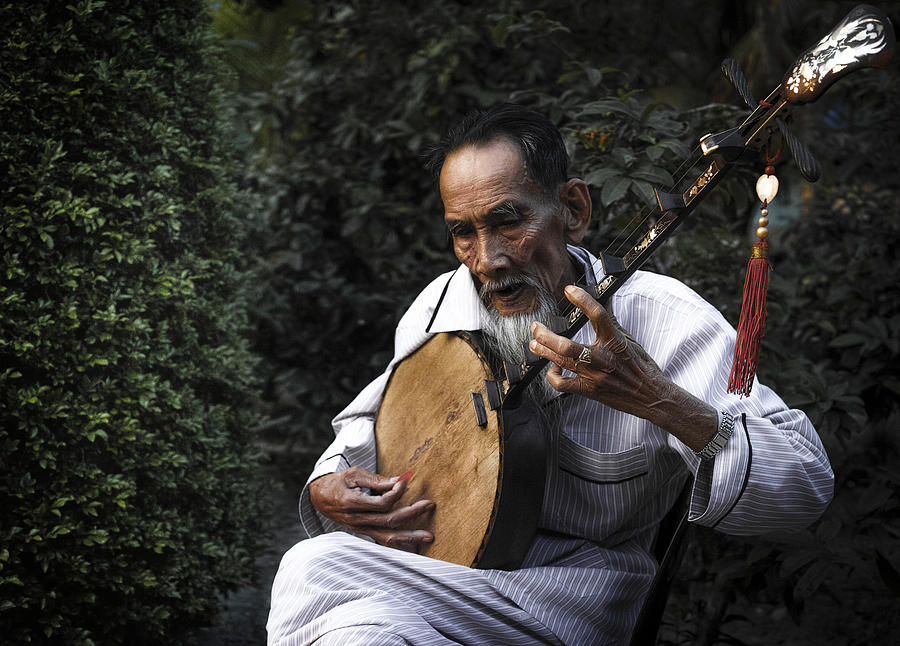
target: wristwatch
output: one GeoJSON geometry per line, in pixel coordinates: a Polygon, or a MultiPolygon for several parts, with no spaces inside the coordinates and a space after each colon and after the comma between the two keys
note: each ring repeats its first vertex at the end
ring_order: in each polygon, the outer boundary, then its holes
{"type": "Polygon", "coordinates": [[[712,459],[726,444],[732,435],[734,430],[734,416],[727,411],[719,411],[719,424],[717,432],[708,442],[701,451],[696,454],[702,459],[712,459]]]}

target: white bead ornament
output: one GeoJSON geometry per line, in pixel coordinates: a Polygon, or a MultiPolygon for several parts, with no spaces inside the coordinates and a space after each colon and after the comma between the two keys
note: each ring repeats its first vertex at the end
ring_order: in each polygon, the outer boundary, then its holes
{"type": "Polygon", "coordinates": [[[778,178],[774,175],[764,174],[758,178],[756,185],[756,191],[760,201],[767,204],[771,202],[777,194],[779,186],[778,178]]]}

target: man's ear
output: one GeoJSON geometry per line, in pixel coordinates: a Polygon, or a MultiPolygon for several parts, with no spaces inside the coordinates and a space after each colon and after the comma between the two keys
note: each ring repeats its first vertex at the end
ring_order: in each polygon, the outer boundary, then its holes
{"type": "Polygon", "coordinates": [[[564,215],[565,233],[567,241],[574,244],[580,243],[583,239],[591,222],[592,210],[592,203],[588,186],[580,179],[574,178],[569,180],[564,184],[562,197],[565,210],[564,215]]]}

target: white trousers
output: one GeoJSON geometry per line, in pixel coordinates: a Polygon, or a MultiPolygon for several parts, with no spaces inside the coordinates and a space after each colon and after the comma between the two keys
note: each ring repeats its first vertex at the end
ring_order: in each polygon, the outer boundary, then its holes
{"type": "Polygon", "coordinates": [[[302,541],[289,550],[283,558],[273,584],[271,607],[267,625],[269,646],[331,645],[400,646],[442,646],[451,644],[484,645],[513,645],[562,644],[548,628],[501,593],[481,571],[377,545],[338,531],[302,541]]]}

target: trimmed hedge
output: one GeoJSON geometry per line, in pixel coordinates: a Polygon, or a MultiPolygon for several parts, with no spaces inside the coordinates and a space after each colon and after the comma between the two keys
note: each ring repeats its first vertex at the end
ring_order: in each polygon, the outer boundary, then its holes
{"type": "Polygon", "coordinates": [[[68,4],[48,1],[8,4],[0,9],[0,205],[0,258],[0,509],[0,620],[4,642],[135,643],[174,633],[178,625],[208,618],[215,609],[217,593],[250,578],[260,516],[250,441],[253,365],[243,334],[246,326],[241,216],[249,201],[235,186],[217,74],[209,62],[211,46],[205,2],[82,2],[68,4]]]}

